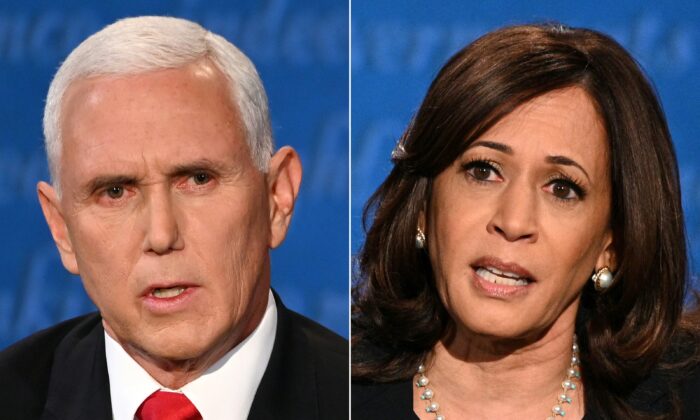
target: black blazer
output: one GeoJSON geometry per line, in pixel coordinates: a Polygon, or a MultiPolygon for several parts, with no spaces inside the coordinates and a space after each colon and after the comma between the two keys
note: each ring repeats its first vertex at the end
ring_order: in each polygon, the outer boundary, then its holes
{"type": "MultiPolygon", "coordinates": [[[[61,323],[24,339],[0,353],[0,417],[9,419],[76,420],[80,419],[95,420],[112,418],[109,384],[105,353],[104,332],[99,314],[93,313],[61,323]]],[[[348,419],[348,345],[346,340],[316,323],[284,307],[279,297],[275,295],[278,313],[277,329],[271,357],[256,393],[248,419],[278,419],[293,418],[316,419],[348,419]]]]}
{"type": "MultiPolygon", "coordinates": [[[[412,391],[413,385],[411,381],[399,381],[401,382],[388,383],[384,384],[354,383],[352,387],[352,407],[353,419],[372,420],[388,419],[397,420],[419,420],[413,410],[413,396],[412,391]]],[[[583,420],[600,420],[600,415],[589,411],[584,415],[583,420]]],[[[547,417],[543,414],[542,418],[547,417]]]]}
{"type": "MultiPolygon", "coordinates": [[[[389,383],[381,383],[353,382],[352,387],[352,418],[360,420],[419,420],[413,410],[413,384],[411,380],[389,383]]],[[[669,382],[656,371],[629,396],[629,400],[635,408],[651,413],[665,412],[669,403],[669,382]]],[[[700,367],[679,384],[679,393],[682,410],[682,420],[700,420],[700,367]]],[[[596,407],[587,407],[586,412],[582,420],[607,420],[611,418],[596,407]]]]}

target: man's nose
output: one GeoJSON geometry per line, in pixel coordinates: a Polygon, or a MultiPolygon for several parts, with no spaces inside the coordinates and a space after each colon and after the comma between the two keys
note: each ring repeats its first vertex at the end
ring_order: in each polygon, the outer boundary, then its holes
{"type": "Polygon", "coordinates": [[[508,185],[497,197],[493,215],[487,227],[488,232],[498,235],[510,242],[520,241],[533,242],[537,240],[538,233],[537,204],[537,191],[524,182],[517,183],[513,182],[508,185]]]}
{"type": "Polygon", "coordinates": [[[157,188],[149,193],[146,202],[146,208],[144,213],[147,220],[144,250],[158,254],[165,254],[174,250],[181,249],[183,245],[178,222],[177,210],[174,206],[173,202],[167,189],[157,188]]]}

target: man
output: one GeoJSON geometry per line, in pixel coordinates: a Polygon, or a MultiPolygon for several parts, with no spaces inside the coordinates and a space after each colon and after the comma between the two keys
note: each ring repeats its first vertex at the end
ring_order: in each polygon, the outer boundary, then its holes
{"type": "Polygon", "coordinates": [[[229,42],[194,23],[175,18],[143,17],[120,20],[88,38],[70,54],[53,79],[46,102],[44,128],[52,184],[38,183],[39,201],[66,270],[79,276],[100,313],[67,321],[15,344],[0,355],[0,417],[18,419],[139,419],[348,418],[348,347],[344,339],[286,308],[270,289],[270,249],[278,246],[285,238],[301,179],[301,164],[294,149],[282,146],[274,155],[265,93],[253,64],[229,42]],[[177,418],[172,410],[188,414],[177,418]]]}

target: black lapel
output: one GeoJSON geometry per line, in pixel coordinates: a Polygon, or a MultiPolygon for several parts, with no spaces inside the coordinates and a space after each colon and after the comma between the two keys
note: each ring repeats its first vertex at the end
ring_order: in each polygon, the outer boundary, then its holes
{"type": "Polygon", "coordinates": [[[314,364],[310,360],[309,353],[310,349],[305,335],[295,327],[294,319],[290,315],[289,310],[283,305],[279,296],[273,291],[277,308],[277,328],[273,348],[269,362],[255,396],[249,415],[248,420],[259,420],[293,418],[313,420],[319,418],[316,383],[316,372],[314,364]]]}
{"type": "Polygon", "coordinates": [[[47,400],[42,419],[64,419],[68,420],[89,419],[110,419],[112,415],[108,375],[105,355],[104,332],[99,314],[94,314],[73,329],[57,347],[50,379],[47,400]]]}

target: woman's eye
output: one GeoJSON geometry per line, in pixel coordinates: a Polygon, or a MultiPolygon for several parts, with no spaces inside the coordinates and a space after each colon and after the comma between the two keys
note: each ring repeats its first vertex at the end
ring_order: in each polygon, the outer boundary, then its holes
{"type": "Polygon", "coordinates": [[[549,184],[550,191],[556,198],[564,200],[572,200],[577,199],[582,197],[582,193],[579,187],[578,187],[569,181],[563,180],[555,180],[549,184]]]}
{"type": "Polygon", "coordinates": [[[467,174],[473,178],[478,181],[495,181],[499,179],[499,175],[498,171],[494,168],[492,164],[486,162],[480,161],[476,161],[466,165],[465,167],[467,174]]]}
{"type": "Polygon", "coordinates": [[[211,180],[211,176],[208,174],[204,172],[198,172],[192,176],[192,178],[195,184],[199,185],[203,185],[207,183],[211,180]]]}
{"type": "Polygon", "coordinates": [[[105,192],[109,198],[114,199],[120,199],[124,194],[124,187],[119,185],[115,185],[107,188],[105,192]]]}

